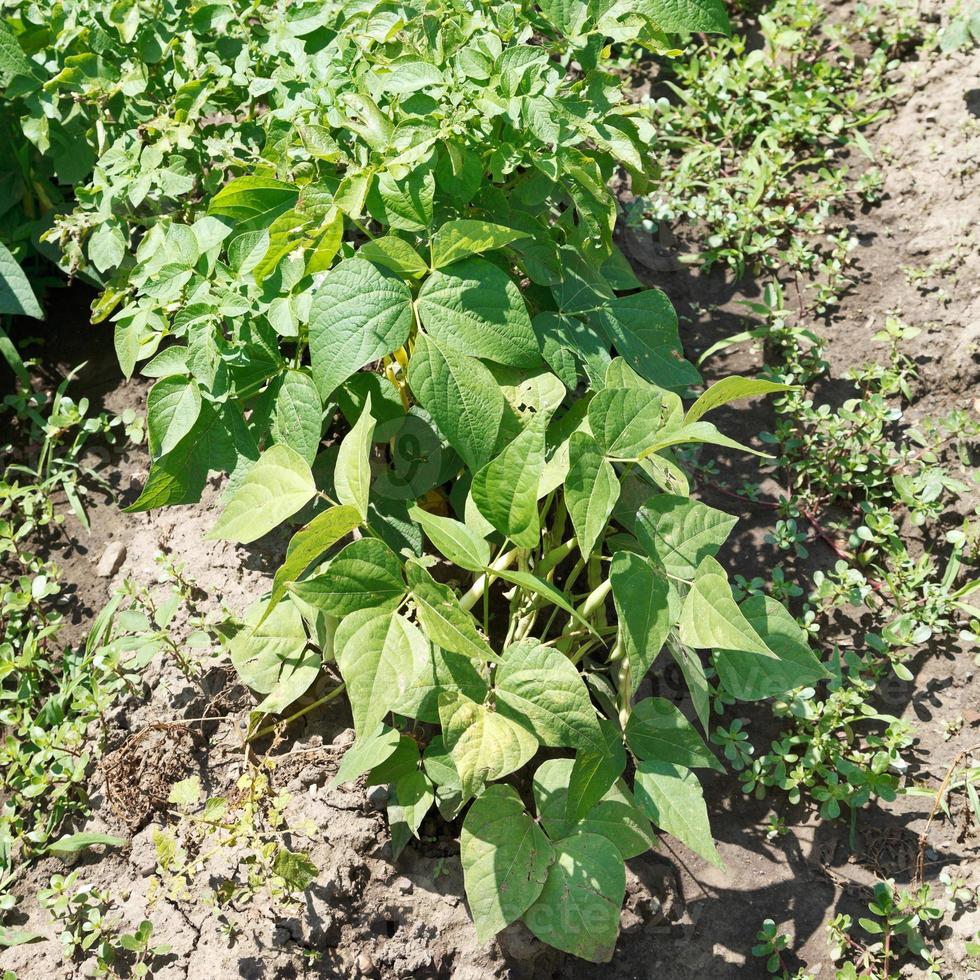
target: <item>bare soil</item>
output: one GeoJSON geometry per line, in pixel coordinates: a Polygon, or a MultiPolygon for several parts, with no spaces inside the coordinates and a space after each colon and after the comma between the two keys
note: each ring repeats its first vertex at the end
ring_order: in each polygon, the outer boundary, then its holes
{"type": "MultiPolygon", "coordinates": [[[[745,799],[733,775],[709,775],[705,791],[726,871],[710,867],[672,839],[630,863],[621,938],[612,964],[592,966],[550,950],[517,925],[486,946],[478,945],[466,910],[453,827],[431,818],[395,864],[391,860],[382,793],[356,786],[325,788],[352,736],[347,708],[338,702],[296,724],[275,751],[274,784],[291,792],[290,817],[310,819],[317,829],[312,841],[296,841],[320,871],[298,903],[253,902],[218,909],[202,900],[235,857],[199,876],[200,892],[181,902],[153,895],[153,830],[167,820],[166,799],[174,782],[197,773],[209,795],[230,795],[247,764],[242,729],[253,701],[217,650],[202,654],[202,675],[189,680],[172,659],[160,659],[147,669],[139,696],[125,699],[107,720],[109,751],[92,777],[93,816],[84,829],[117,833],[131,842],[127,849],[83,856],[83,878],[118,895],[128,927],[148,917],[173,952],[153,974],[161,980],[224,980],[232,978],[348,977],[543,980],[547,978],[702,980],[766,975],[750,951],[763,918],[771,917],[793,935],[792,947],[811,972],[832,977],[824,925],[839,912],[861,915],[877,876],[908,883],[932,800],[913,796],[861,813],[856,850],[849,849],[847,824],[816,820],[776,799],[745,799]],[[790,832],[772,842],[765,837],[766,817],[773,811],[784,816],[790,832]]],[[[923,375],[913,417],[959,408],[976,413],[980,364],[980,195],[976,178],[980,157],[980,51],[903,65],[907,96],[870,140],[884,160],[886,197],[881,206],[847,219],[861,240],[857,283],[823,330],[836,383],[852,366],[881,356],[871,337],[889,309],[925,330],[912,344],[923,375]],[[902,267],[932,267],[925,279],[905,274],[902,267]]],[[[197,584],[196,606],[216,618],[224,607],[239,612],[264,591],[283,552],[284,537],[273,535],[246,549],[204,540],[216,515],[217,481],[208,486],[202,504],[130,516],[119,509],[137,495],[149,463],[142,450],[97,460],[117,497],[93,502],[91,535],[76,526],[53,552],[69,587],[73,640],[83,637],[94,614],[126,576],[151,587],[158,581],[160,551],[186,562],[197,584]],[[126,559],[111,581],[94,574],[104,548],[117,539],[126,546],[126,559]]],[[[947,740],[943,724],[980,707],[973,652],[952,648],[922,650],[914,683],[894,683],[878,693],[887,710],[912,722],[918,734],[910,780],[936,787],[959,750],[980,740],[980,728],[968,723],[947,740]]],[[[741,300],[759,295],[753,281],[733,282],[721,272],[701,277],[670,262],[670,251],[635,239],[624,242],[640,275],[668,291],[688,318],[685,342],[691,355],[746,326],[741,300]],[[718,306],[707,315],[690,315],[693,300],[718,306]]],[[[49,933],[52,939],[0,952],[0,965],[24,980],[84,976],[89,966],[64,964],[59,941],[33,896],[63,864],[53,859],[40,862],[19,885],[26,927],[49,933]]],[[[148,385],[117,378],[106,330],[76,326],[66,330],[57,361],[90,359],[79,385],[114,410],[143,405],[148,385]]],[[[950,865],[980,881],[980,841],[975,830],[940,822],[931,828],[927,877],[950,865]]],[[[729,556],[747,577],[776,561],[762,541],[771,513],[745,511],[729,556]]],[[[751,373],[760,366],[755,355],[738,350],[712,360],[713,374],[751,373]]],[[[725,421],[750,433],[772,426],[767,407],[757,402],[747,418],[731,412],[725,421]]],[[[757,745],[774,724],[765,705],[744,711],[757,745]]],[[[975,911],[950,924],[951,951],[980,928],[975,911]]],[[[813,543],[814,565],[830,565],[834,557],[813,543]]],[[[833,381],[814,396],[837,398],[833,381]]],[[[732,500],[709,500],[732,510],[732,500]]]]}

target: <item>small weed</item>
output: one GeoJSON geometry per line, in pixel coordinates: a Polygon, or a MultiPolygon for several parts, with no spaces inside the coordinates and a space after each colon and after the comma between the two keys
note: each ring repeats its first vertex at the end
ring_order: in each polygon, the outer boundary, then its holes
{"type": "MultiPolygon", "coordinates": [[[[872,798],[894,799],[907,766],[901,752],[912,742],[909,727],[874,705],[891,676],[909,682],[911,655],[929,641],[960,635],[973,642],[971,594],[979,585],[966,576],[977,557],[977,521],[967,517],[955,531],[936,531],[969,485],[980,424],[960,411],[910,424],[903,405],[911,399],[918,371],[902,347],[919,332],[892,313],[873,337],[886,349],[883,358],[848,373],[857,394],[837,407],[817,403],[803,391],[790,391],[775,399],[776,426],[762,437],[776,457],[772,470],[787,492],[776,501],[737,491],[753,504],[770,507],[777,516],[766,540],[793,562],[806,558],[814,547],[829,549],[837,558],[829,570],[816,570],[799,621],[806,633],[822,638],[837,611],[858,608],[870,614],[868,630],[824,661],[832,677],[825,689],[810,685],[774,702],[774,711],[790,724],[765,752],[757,752],[742,770],[743,790],[761,796],[773,786],[787,793],[791,802],[812,799],[826,819],[848,812],[854,825],[856,809],[872,798]],[[913,553],[908,528],[920,529],[925,544],[913,553]]],[[[795,325],[776,286],[771,286],[753,312],[763,314],[763,325],[748,338],[763,342],[773,378],[810,383],[828,373],[817,336],[795,325]]],[[[768,581],[738,582],[746,593],[787,597],[786,573],[779,567],[768,581]]],[[[706,482],[719,487],[717,474],[703,466],[699,475],[706,482]]]]}
{"type": "Polygon", "coordinates": [[[942,52],[947,54],[956,51],[967,50],[980,43],[980,7],[974,2],[953,3],[951,15],[941,31],[939,38],[939,45],[942,52]]]}
{"type": "Polygon", "coordinates": [[[876,203],[883,192],[881,173],[873,166],[852,177],[841,158],[850,149],[870,158],[872,151],[860,131],[885,115],[894,91],[888,74],[898,53],[922,40],[920,22],[912,3],[865,4],[843,23],[834,23],[817,0],[778,0],[757,17],[763,47],[750,49],[742,35],[698,46],[665,66],[663,95],[646,103],[663,148],[657,158],[661,176],[655,191],[636,199],[628,215],[633,225],[655,232],[661,223],[689,225],[707,245],[683,259],[709,267],[723,261],[738,274],[781,271],[807,280],[813,295],[800,309],[824,312],[848,288],[852,252],[857,242],[848,231],[832,229],[835,210],[876,203]],[[869,42],[872,52],[867,58],[854,49],[869,42]]]}
{"type": "MultiPolygon", "coordinates": [[[[0,744],[0,786],[4,799],[0,815],[0,910],[7,912],[16,904],[9,888],[36,854],[41,854],[66,822],[88,814],[86,781],[102,747],[96,732],[104,727],[106,710],[120,697],[136,691],[140,672],[169,639],[151,629],[142,597],[129,586],[114,596],[93,622],[83,647],[67,647],[62,638],[64,597],[56,565],[31,550],[46,533],[64,521],[64,505],[58,503],[58,491],[85,527],[88,519],[82,504],[87,484],[103,485],[97,472],[79,462],[90,440],[113,441],[126,424],[105,414],[90,417],[85,399],[75,402],[66,393],[71,374],[50,399],[32,390],[17,371],[18,389],[4,400],[1,414],[20,444],[35,447],[31,462],[8,463],[0,480],[0,559],[4,563],[0,593],[0,720],[6,736],[0,744]]],[[[127,435],[139,435],[131,423],[127,435]]],[[[2,449],[12,459],[10,445],[2,449]]]]}
{"type": "Polygon", "coordinates": [[[223,863],[232,869],[210,885],[210,900],[219,908],[237,908],[240,903],[254,902],[260,894],[273,901],[294,901],[297,892],[302,892],[316,876],[317,869],[302,852],[291,851],[284,843],[284,837],[313,837],[315,829],[311,824],[289,824],[285,813],[291,795],[273,789],[269,775],[275,763],[269,760],[239,777],[233,796],[203,799],[199,779],[195,776],[174,785],[170,797],[175,825],[153,833],[158,863],[154,889],[177,903],[191,900],[194,884],[218,854],[224,855],[223,863]]]}
{"type": "MultiPolygon", "coordinates": [[[[904,964],[916,962],[927,980],[948,980],[952,976],[941,953],[936,948],[945,917],[957,911],[952,904],[938,904],[928,884],[903,890],[890,880],[876,883],[868,909],[869,915],[859,918],[856,927],[851,915],[838,914],[827,927],[833,960],[838,964],[834,980],[895,980],[906,975],[904,964]]],[[[765,960],[767,972],[784,980],[814,980],[803,968],[791,974],[786,964],[790,943],[788,935],[780,932],[772,919],[765,919],[752,954],[765,960]]],[[[966,943],[966,951],[969,956],[971,944],[966,943]]]]}
{"type": "Polygon", "coordinates": [[[132,934],[119,931],[119,915],[110,915],[115,903],[110,892],[87,884],[79,884],[79,870],[66,876],[56,874],[50,879],[49,887],[38,892],[38,901],[42,908],[48,910],[59,929],[65,960],[74,960],[87,953],[92,955],[95,976],[143,978],[149,975],[154,961],[170,953],[170,945],[152,943],[153,924],[148,920],[143,920],[132,934]]]}
{"type": "Polygon", "coordinates": [[[757,944],[752,947],[752,954],[757,957],[765,958],[767,971],[771,974],[782,973],[784,969],[782,954],[789,946],[789,935],[779,932],[773,919],[766,919],[757,935],[757,944]]]}

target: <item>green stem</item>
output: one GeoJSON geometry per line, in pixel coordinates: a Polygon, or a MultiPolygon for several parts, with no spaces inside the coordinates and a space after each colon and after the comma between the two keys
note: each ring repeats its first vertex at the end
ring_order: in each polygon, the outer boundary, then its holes
{"type": "Polygon", "coordinates": [[[365,235],[368,240],[374,240],[376,236],[370,232],[363,222],[348,215],[347,216],[348,220],[350,220],[353,225],[365,235]]]}
{"type": "Polygon", "coordinates": [[[282,720],[266,726],[248,737],[248,741],[270,734],[276,730],[280,725],[287,726],[312,711],[338,697],[345,689],[346,684],[342,682],[325,695],[302,709],[282,720]]]}

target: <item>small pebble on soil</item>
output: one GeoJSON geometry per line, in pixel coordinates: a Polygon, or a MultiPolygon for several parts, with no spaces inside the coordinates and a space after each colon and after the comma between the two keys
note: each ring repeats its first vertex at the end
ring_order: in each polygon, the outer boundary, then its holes
{"type": "Polygon", "coordinates": [[[104,550],[97,566],[96,573],[99,577],[108,578],[113,576],[124,563],[127,552],[126,546],[121,541],[111,541],[104,550]]]}

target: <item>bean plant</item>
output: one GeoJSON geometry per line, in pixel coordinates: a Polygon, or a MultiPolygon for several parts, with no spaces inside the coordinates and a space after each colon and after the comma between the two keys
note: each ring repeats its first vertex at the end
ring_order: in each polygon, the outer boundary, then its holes
{"type": "MultiPolygon", "coordinates": [[[[466,894],[480,941],[520,919],[545,943],[596,962],[613,956],[625,890],[624,862],[654,846],[654,827],[677,837],[708,862],[719,864],[697,770],[722,768],[704,741],[714,689],[700,651],[714,651],[718,683],[739,700],[767,698],[827,677],[791,615],[774,599],[757,595],[737,604],[718,554],[736,521],[689,496],[688,478],[675,453],[680,447],[744,449],[706,420],[711,410],[738,398],[788,390],[786,383],[724,378],[684,406],[702,379],[683,354],[675,311],[662,291],[641,285],[613,242],[619,209],[608,183],[618,175],[642,193],[654,122],[624,95],[610,59],[619,48],[676,51],[679,35],[728,30],[719,0],[483,3],[466,0],[249,5],[228,0],[187,11],[178,3],[151,22],[137,3],[78,5],[110,37],[103,50],[74,53],[30,98],[75,91],[81,129],[93,108],[110,109],[88,190],[55,228],[77,263],[108,274],[95,317],[112,319],[120,364],[155,380],[147,400],[150,473],[132,511],[197,502],[212,471],[229,474],[212,538],[249,545],[289,520],[299,523],[269,591],[226,636],[232,663],[269,715],[312,693],[326,664],[336,665],[349,701],[356,737],[335,778],[388,784],[393,851],[399,852],[434,807],[447,821],[462,818],[460,844],[466,894]],[[676,663],[687,684],[693,723],[672,700],[651,695],[649,675],[659,659],[676,663]],[[106,71],[121,43],[144,69],[106,71]],[[167,109],[143,121],[145,97],[167,109]]],[[[32,74],[63,57],[58,45],[31,60],[32,74]]],[[[20,4],[19,42],[30,44],[29,5],[20,4]]],[[[92,44],[83,31],[69,45],[92,44]]]]}

